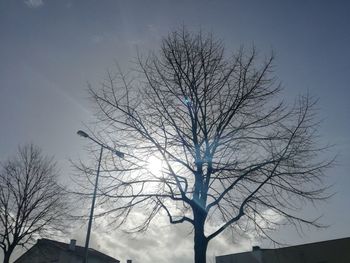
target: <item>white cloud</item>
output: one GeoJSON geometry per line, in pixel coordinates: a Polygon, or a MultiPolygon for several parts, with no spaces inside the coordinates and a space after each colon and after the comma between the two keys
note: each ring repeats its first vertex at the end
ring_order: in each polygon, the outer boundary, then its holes
{"type": "Polygon", "coordinates": [[[44,4],[43,0],[25,0],[24,2],[28,7],[32,8],[36,8],[40,7],[44,4]]]}
{"type": "Polygon", "coordinates": [[[280,223],[283,219],[283,217],[272,209],[265,209],[267,210],[263,211],[261,215],[258,215],[257,222],[262,228],[268,228],[273,229],[277,226],[273,224],[277,224],[280,223]]]}
{"type": "MultiPolygon", "coordinates": [[[[129,234],[124,232],[109,225],[107,217],[94,220],[90,243],[91,247],[118,259],[125,263],[127,259],[132,259],[134,263],[150,263],[157,262],[180,263],[192,263],[194,255],[193,252],[193,233],[190,224],[170,225],[166,217],[158,215],[145,233],[129,234]]],[[[252,245],[259,244],[254,235],[238,236],[232,236],[231,231],[226,231],[218,236],[209,243],[207,254],[207,263],[215,263],[215,256],[241,252],[251,250],[252,245]]],[[[78,224],[73,232],[64,239],[58,240],[68,243],[70,238],[77,239],[79,246],[84,246],[86,234],[86,225],[80,225],[78,224]]],[[[131,221],[138,221],[143,217],[142,212],[139,213],[135,212],[131,221]]],[[[18,249],[13,258],[16,258],[25,251],[18,249]]],[[[266,211],[266,215],[274,218],[275,214],[270,211],[266,211]]],[[[211,225],[208,229],[214,229],[216,226],[211,225]]]]}
{"type": "MultiPolygon", "coordinates": [[[[136,263],[141,263],[162,262],[166,261],[172,263],[188,263],[193,262],[193,244],[192,240],[191,229],[189,225],[169,225],[166,218],[158,216],[145,233],[132,234],[128,234],[118,230],[113,230],[109,227],[109,231],[105,231],[109,226],[101,226],[99,228],[92,232],[91,241],[92,239],[91,245],[97,249],[110,255],[124,262],[128,259],[132,259],[136,263]]],[[[142,214],[135,213],[133,216],[136,222],[142,218],[142,214]]]]}
{"type": "MultiPolygon", "coordinates": [[[[170,225],[166,216],[160,214],[154,220],[146,233],[129,234],[117,229],[113,229],[113,226],[109,225],[107,217],[94,221],[94,226],[91,237],[90,246],[124,262],[128,259],[132,259],[134,263],[149,263],[158,262],[181,263],[189,263],[193,262],[193,232],[189,224],[170,225]]],[[[234,241],[228,232],[220,235],[210,242],[207,254],[208,263],[214,262],[215,256],[232,253],[250,250],[254,240],[250,240],[245,237],[241,237],[234,241]]],[[[72,236],[78,240],[79,245],[84,245],[86,227],[83,227],[76,232],[72,236]]],[[[139,222],[143,217],[142,211],[133,213],[132,221],[139,222]]],[[[131,226],[134,223],[130,222],[131,226]]]]}

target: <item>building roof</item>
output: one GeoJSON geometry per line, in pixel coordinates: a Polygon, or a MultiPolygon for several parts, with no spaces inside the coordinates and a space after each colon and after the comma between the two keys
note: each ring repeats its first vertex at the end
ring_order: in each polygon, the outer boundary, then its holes
{"type": "MultiPolygon", "coordinates": [[[[36,244],[32,247],[39,246],[52,246],[59,249],[63,251],[66,251],[74,254],[80,257],[84,257],[84,247],[76,245],[75,244],[74,250],[70,250],[70,244],[49,239],[48,239],[42,238],[44,239],[38,239],[36,244]]],[[[120,261],[103,253],[91,248],[89,248],[89,256],[94,257],[96,257],[104,261],[108,262],[112,262],[119,263],[120,261]]],[[[25,253],[19,258],[15,261],[19,260],[24,256],[27,254],[25,253]]]]}
{"type": "Polygon", "coordinates": [[[316,242],[272,249],[266,249],[254,246],[252,251],[219,256],[216,257],[216,263],[228,263],[253,262],[262,263],[267,262],[272,263],[276,262],[280,263],[287,262],[285,263],[294,262],[307,262],[309,263],[318,262],[316,263],[325,262],[329,263],[334,262],[340,263],[345,262],[350,262],[350,241],[350,237],[316,242]]]}

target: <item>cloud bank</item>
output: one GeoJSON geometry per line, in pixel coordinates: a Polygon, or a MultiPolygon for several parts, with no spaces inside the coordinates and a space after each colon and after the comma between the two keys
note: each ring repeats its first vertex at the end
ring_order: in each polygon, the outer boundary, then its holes
{"type": "Polygon", "coordinates": [[[33,8],[38,8],[44,5],[44,4],[43,0],[25,0],[24,2],[28,7],[33,8]]]}

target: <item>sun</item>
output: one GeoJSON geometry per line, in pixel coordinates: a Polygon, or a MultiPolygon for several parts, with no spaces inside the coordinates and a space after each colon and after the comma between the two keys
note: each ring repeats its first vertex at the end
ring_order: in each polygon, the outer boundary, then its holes
{"type": "Polygon", "coordinates": [[[152,173],[156,175],[160,175],[161,174],[163,169],[163,165],[162,160],[154,156],[150,156],[147,161],[148,163],[148,170],[152,172],[152,173]]]}

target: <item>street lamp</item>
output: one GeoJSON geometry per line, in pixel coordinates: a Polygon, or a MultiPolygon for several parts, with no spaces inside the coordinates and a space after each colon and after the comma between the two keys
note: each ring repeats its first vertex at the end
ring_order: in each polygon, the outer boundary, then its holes
{"type": "Polygon", "coordinates": [[[84,252],[84,256],[83,263],[88,263],[88,250],[90,237],[92,222],[95,204],[96,195],[97,191],[98,181],[100,169],[101,161],[103,150],[105,148],[109,150],[121,158],[124,158],[124,153],[123,153],[112,148],[108,146],[104,145],[88,135],[87,133],[81,130],[78,130],[77,134],[85,138],[88,138],[97,144],[101,146],[100,152],[97,170],[96,180],[95,181],[94,190],[89,220],[86,238],[84,252]]]}

